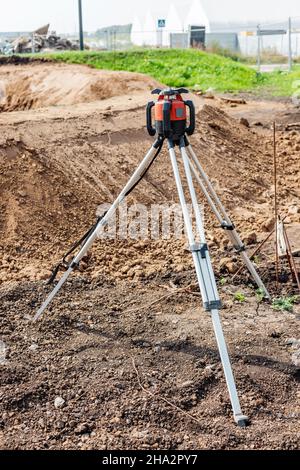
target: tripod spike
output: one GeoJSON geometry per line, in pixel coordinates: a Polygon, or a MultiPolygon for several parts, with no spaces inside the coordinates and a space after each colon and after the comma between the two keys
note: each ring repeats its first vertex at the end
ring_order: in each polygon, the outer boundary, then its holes
{"type": "Polygon", "coordinates": [[[63,285],[73,270],[75,268],[70,267],[64,274],[61,278],[58,283],[55,287],[51,292],[45,301],[34,316],[33,321],[37,321],[41,316],[52,300],[63,285]]]}

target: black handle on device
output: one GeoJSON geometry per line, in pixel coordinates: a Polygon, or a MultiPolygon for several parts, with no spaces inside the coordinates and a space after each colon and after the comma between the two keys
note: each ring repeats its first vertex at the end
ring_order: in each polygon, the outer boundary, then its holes
{"type": "Polygon", "coordinates": [[[190,114],[190,121],[189,125],[186,130],[186,134],[188,135],[192,135],[194,133],[195,129],[195,108],[194,103],[190,100],[188,100],[184,102],[187,107],[189,108],[190,114]]]}
{"type": "Polygon", "coordinates": [[[150,136],[154,136],[156,134],[156,130],[152,125],[152,109],[155,105],[156,104],[152,101],[147,103],[146,114],[147,130],[150,136]]]}
{"type": "Polygon", "coordinates": [[[164,102],[163,107],[163,127],[164,135],[165,137],[169,137],[171,133],[171,115],[170,117],[171,111],[171,103],[169,102],[164,102]]]}

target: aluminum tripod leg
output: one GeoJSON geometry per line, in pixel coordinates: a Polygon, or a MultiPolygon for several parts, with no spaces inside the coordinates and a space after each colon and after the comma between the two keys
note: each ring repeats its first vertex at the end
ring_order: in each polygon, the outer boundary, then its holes
{"type": "Polygon", "coordinates": [[[156,141],[152,146],[134,173],[106,214],[99,222],[97,226],[70,264],[70,266],[61,278],[55,287],[37,312],[33,319],[34,321],[39,319],[42,314],[58,292],[72,272],[86,253],[109,219],[114,213],[118,206],[124,199],[126,195],[141,177],[153,159],[160,145],[160,141],[156,141]]]}
{"type": "Polygon", "coordinates": [[[226,229],[227,235],[236,251],[240,254],[252,277],[264,294],[266,298],[270,299],[270,295],[263,282],[256,270],[247,253],[244,245],[235,229],[233,224],[209,179],[202,167],[190,144],[186,148],[191,157],[190,164],[191,169],[197,181],[211,208],[222,228],[226,229]]]}
{"type": "Polygon", "coordinates": [[[210,260],[207,246],[205,242],[205,235],[200,210],[198,204],[190,170],[189,160],[184,146],[181,147],[181,151],[192,203],[196,218],[197,227],[200,239],[200,244],[195,243],[195,239],[192,226],[192,222],[188,210],[178,168],[175,151],[172,142],[169,142],[169,151],[175,179],[184,218],[190,247],[194,261],[197,276],[202,297],[205,309],[210,311],[211,315],[220,355],[232,406],[235,422],[241,426],[245,426],[247,422],[247,417],[242,414],[233,374],[224,337],[218,311],[220,304],[216,283],[210,260]]]}

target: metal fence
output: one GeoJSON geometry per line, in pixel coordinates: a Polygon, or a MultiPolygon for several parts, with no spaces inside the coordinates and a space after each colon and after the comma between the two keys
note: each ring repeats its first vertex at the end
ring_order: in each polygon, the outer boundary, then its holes
{"type": "MultiPolygon", "coordinates": [[[[133,26],[128,25],[125,32],[124,27],[115,27],[103,28],[94,33],[85,33],[84,38],[85,46],[91,50],[120,51],[135,48],[196,48],[221,53],[231,54],[252,57],[259,70],[264,62],[285,63],[290,69],[293,59],[300,56],[300,17],[286,19],[279,23],[254,25],[246,30],[241,26],[237,25],[231,30],[222,30],[211,32],[206,31],[204,27],[191,25],[187,30],[171,30],[165,27],[147,31],[137,29],[133,26]]],[[[19,50],[13,50],[11,43],[18,35],[0,33],[0,50],[5,53],[23,52],[19,50]]],[[[67,49],[68,40],[78,44],[78,33],[71,35],[63,35],[61,40],[55,45],[54,50],[62,50],[67,49]]],[[[33,46],[24,47],[24,52],[40,51],[39,38],[34,38],[31,33],[22,33],[22,37],[27,35],[33,46]]]]}

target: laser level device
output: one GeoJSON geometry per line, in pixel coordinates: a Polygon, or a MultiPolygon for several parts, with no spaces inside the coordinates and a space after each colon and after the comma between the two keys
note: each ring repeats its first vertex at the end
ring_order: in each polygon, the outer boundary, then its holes
{"type": "Polygon", "coordinates": [[[189,100],[184,101],[181,95],[188,92],[186,88],[173,89],[169,88],[164,90],[156,89],[152,91],[152,94],[159,94],[157,102],[152,101],[147,104],[146,112],[147,122],[147,129],[150,136],[153,136],[157,133],[159,137],[167,138],[171,138],[175,144],[178,144],[180,140],[185,134],[192,135],[195,129],[195,108],[193,102],[189,100]],[[152,124],[152,108],[154,108],[154,112],[155,128],[152,124]],[[189,125],[187,125],[187,108],[189,108],[189,125]]]}

